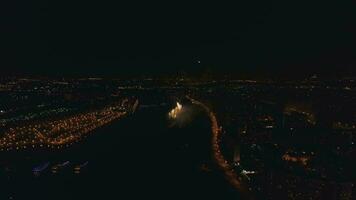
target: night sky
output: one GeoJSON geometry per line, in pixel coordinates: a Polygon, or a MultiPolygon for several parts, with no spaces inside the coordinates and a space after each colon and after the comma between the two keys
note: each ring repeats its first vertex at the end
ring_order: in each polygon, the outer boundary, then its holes
{"type": "Polygon", "coordinates": [[[292,3],[288,1],[273,3],[269,1],[258,2],[247,1],[231,4],[201,2],[163,1],[158,2],[152,1],[124,3],[120,1],[14,1],[5,2],[0,6],[1,26],[1,49],[0,72],[4,74],[61,75],[92,75],[119,76],[125,74],[172,74],[179,73],[197,75],[206,73],[260,76],[308,76],[313,74],[334,75],[355,75],[356,53],[355,33],[356,5],[350,1],[292,3]]]}

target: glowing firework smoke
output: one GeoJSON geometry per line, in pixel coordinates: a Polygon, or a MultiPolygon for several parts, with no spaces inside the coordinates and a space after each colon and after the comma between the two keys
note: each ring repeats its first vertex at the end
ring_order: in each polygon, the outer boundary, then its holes
{"type": "Polygon", "coordinates": [[[173,119],[177,118],[177,116],[180,112],[182,109],[182,105],[178,102],[177,101],[176,105],[177,106],[168,113],[169,117],[173,119]]]}

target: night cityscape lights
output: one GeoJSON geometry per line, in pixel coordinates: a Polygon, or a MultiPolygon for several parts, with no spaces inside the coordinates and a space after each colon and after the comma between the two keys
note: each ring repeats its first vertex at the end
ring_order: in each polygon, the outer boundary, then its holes
{"type": "Polygon", "coordinates": [[[3,137],[0,138],[0,150],[3,151],[16,150],[41,147],[54,148],[58,149],[72,144],[81,140],[94,130],[124,116],[128,112],[124,111],[121,111],[121,106],[109,106],[97,111],[89,112],[69,117],[59,120],[41,122],[20,127],[11,128],[4,133],[3,137]]]}

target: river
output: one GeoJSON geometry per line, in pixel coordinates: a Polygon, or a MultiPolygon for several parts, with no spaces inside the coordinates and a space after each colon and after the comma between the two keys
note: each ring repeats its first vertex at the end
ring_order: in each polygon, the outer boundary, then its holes
{"type": "Polygon", "coordinates": [[[98,130],[81,143],[59,152],[13,153],[2,158],[2,162],[12,166],[12,172],[2,172],[2,178],[1,199],[34,199],[38,200],[59,199],[189,199],[193,198],[200,199],[240,199],[238,192],[228,184],[223,175],[217,168],[212,160],[211,153],[211,131],[209,118],[201,109],[189,104],[189,119],[174,127],[167,117],[170,108],[166,106],[156,107],[150,107],[139,109],[135,114],[98,130]],[[54,163],[70,161],[72,165],[58,174],[53,174],[49,168],[39,176],[34,176],[31,171],[33,165],[46,162],[54,163]],[[73,164],[86,162],[88,161],[86,168],[81,174],[73,174],[73,164]]]}

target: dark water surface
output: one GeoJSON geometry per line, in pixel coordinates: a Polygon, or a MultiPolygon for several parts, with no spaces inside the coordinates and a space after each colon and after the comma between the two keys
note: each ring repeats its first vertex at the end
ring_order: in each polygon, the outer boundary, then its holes
{"type": "Polygon", "coordinates": [[[210,140],[211,136],[209,119],[198,108],[194,108],[193,120],[182,127],[171,126],[167,118],[168,107],[151,108],[139,109],[135,114],[98,130],[84,141],[68,149],[57,152],[18,153],[5,154],[1,155],[1,178],[0,199],[27,199],[42,200],[77,199],[192,199],[240,199],[238,193],[230,187],[211,160],[211,153],[210,140]],[[32,167],[50,161],[50,166],[69,160],[72,164],[66,167],[57,174],[52,173],[50,167],[39,176],[33,176],[32,167]],[[75,165],[86,161],[90,163],[78,174],[74,174],[73,169],[75,165]],[[8,168],[12,172],[6,172],[4,168],[8,168]],[[202,170],[202,163],[207,167],[202,170]]]}

